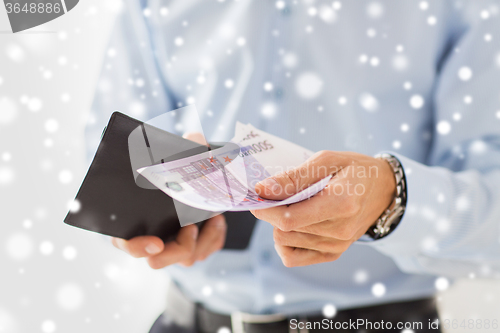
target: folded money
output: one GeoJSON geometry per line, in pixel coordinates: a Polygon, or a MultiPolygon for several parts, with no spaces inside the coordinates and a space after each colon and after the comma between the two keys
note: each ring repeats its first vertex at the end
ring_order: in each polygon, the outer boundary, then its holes
{"type": "Polygon", "coordinates": [[[155,186],[168,195],[182,203],[195,208],[216,212],[229,211],[243,211],[267,208],[295,203],[307,199],[322,190],[327,184],[331,176],[325,178],[302,191],[284,200],[276,201],[260,197],[254,190],[256,184],[260,181],[277,174],[298,166],[312,156],[313,152],[293,143],[260,130],[249,124],[236,123],[235,135],[231,141],[238,146],[232,145],[185,158],[139,169],[138,171],[155,186]]]}

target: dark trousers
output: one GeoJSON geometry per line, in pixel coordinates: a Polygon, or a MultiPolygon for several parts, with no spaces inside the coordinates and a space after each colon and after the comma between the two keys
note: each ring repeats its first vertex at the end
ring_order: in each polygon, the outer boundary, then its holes
{"type": "MultiPolygon", "coordinates": [[[[255,324],[245,327],[247,333],[269,333],[308,332],[312,333],[319,332],[377,333],[384,332],[404,332],[405,328],[409,332],[425,332],[440,333],[441,331],[434,322],[438,319],[438,313],[433,299],[422,299],[413,301],[392,303],[344,310],[339,311],[332,320],[319,316],[309,316],[305,318],[292,318],[289,323],[273,324],[255,324]],[[309,326],[309,330],[299,329],[309,326]],[[295,330],[288,330],[291,328],[298,328],[295,330]]],[[[149,333],[217,333],[217,326],[230,328],[231,323],[229,317],[218,315],[206,315],[207,310],[202,309],[203,316],[196,316],[198,322],[200,317],[203,323],[193,323],[194,329],[182,328],[176,325],[163,314],[158,318],[149,333]]]]}

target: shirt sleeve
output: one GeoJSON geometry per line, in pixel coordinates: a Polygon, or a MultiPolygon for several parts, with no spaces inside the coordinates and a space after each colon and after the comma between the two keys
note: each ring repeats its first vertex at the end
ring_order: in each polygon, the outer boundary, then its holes
{"type": "Polygon", "coordinates": [[[89,159],[93,156],[99,143],[101,134],[111,115],[115,111],[119,111],[140,120],[145,121],[174,109],[174,100],[162,77],[152,44],[150,23],[143,14],[142,1],[131,1],[127,0],[116,22],[104,57],[100,76],[97,83],[91,111],[88,119],[85,133],[87,146],[87,152],[89,159]]]}
{"type": "Polygon", "coordinates": [[[466,276],[472,273],[476,275],[490,275],[500,271],[500,35],[494,33],[500,31],[500,19],[496,16],[469,26],[450,50],[439,71],[432,105],[434,112],[434,130],[431,149],[427,162],[421,163],[392,152],[401,162],[406,175],[407,187],[407,209],[401,221],[392,233],[384,238],[366,244],[393,258],[401,269],[409,273],[427,273],[455,277],[466,276]]]}

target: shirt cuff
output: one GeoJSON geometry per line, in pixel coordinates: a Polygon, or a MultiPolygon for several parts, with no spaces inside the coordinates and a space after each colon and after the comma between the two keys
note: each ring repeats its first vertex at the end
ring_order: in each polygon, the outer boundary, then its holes
{"type": "Polygon", "coordinates": [[[449,170],[439,167],[429,167],[393,152],[387,152],[399,160],[405,172],[407,192],[407,203],[405,212],[400,222],[390,234],[380,239],[367,242],[361,241],[360,244],[365,244],[374,248],[380,252],[396,259],[403,259],[395,261],[407,268],[413,270],[420,266],[417,262],[417,255],[423,250],[432,250],[437,244],[437,231],[440,222],[444,223],[449,211],[445,198],[451,198],[451,193],[452,186],[449,180],[449,170]]]}

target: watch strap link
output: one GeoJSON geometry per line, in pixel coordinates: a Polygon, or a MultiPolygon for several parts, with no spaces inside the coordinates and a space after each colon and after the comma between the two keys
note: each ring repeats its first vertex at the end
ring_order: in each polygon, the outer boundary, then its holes
{"type": "Polygon", "coordinates": [[[402,165],[396,157],[386,153],[375,155],[376,158],[385,160],[391,167],[394,173],[396,184],[396,193],[393,201],[389,207],[382,214],[377,220],[374,226],[370,227],[367,232],[367,235],[374,239],[379,239],[389,234],[399,223],[405,211],[407,199],[406,182],[404,171],[402,165]]]}

